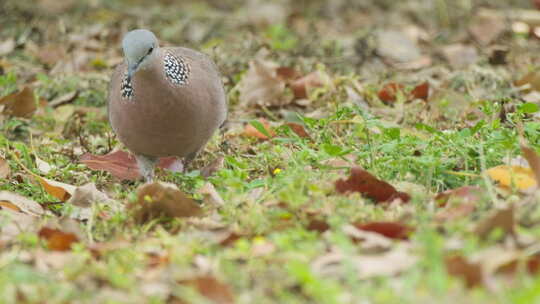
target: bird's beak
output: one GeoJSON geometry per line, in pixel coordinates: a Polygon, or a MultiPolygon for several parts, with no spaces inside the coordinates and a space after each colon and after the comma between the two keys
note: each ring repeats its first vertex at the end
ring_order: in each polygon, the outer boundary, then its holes
{"type": "Polygon", "coordinates": [[[128,76],[127,74],[128,81],[131,81],[132,76],[133,76],[137,69],[139,64],[137,63],[133,63],[135,64],[128,64],[128,76]]]}

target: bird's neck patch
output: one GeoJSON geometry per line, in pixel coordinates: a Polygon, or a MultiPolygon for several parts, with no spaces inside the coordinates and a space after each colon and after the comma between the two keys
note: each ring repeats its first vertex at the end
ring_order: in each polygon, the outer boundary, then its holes
{"type": "Polygon", "coordinates": [[[175,56],[170,53],[166,53],[164,59],[164,70],[166,78],[172,83],[178,85],[183,85],[187,84],[190,72],[190,66],[185,61],[182,57],[175,56]]]}
{"type": "Polygon", "coordinates": [[[132,98],[134,94],[134,90],[132,84],[130,80],[128,80],[127,73],[128,72],[126,72],[123,77],[121,85],[121,93],[122,97],[126,99],[130,99],[132,98]]]}

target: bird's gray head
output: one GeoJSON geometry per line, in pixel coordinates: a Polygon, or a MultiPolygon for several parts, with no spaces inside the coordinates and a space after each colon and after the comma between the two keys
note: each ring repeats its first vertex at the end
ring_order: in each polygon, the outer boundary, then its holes
{"type": "Polygon", "coordinates": [[[153,33],[145,29],[138,29],[128,32],[124,37],[122,43],[123,52],[128,64],[128,79],[131,79],[134,73],[146,65],[158,47],[158,43],[157,39],[153,33]]]}

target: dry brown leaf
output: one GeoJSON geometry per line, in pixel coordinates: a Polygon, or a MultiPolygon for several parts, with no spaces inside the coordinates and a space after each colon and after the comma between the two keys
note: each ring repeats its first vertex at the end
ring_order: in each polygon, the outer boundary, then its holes
{"type": "Polygon", "coordinates": [[[137,191],[137,202],[130,206],[135,209],[135,217],[136,221],[142,223],[163,216],[176,218],[179,217],[185,217],[198,216],[202,214],[202,209],[195,201],[188,197],[173,184],[161,182],[155,182],[140,186],[137,191]]]}
{"type": "Polygon", "coordinates": [[[38,232],[39,237],[46,240],[48,249],[58,251],[66,251],[70,250],[73,244],[79,241],[78,237],[73,233],[69,232],[65,232],[54,228],[44,227],[38,232]]]}
{"type": "Polygon", "coordinates": [[[16,211],[35,216],[42,216],[45,212],[41,205],[36,202],[35,201],[12,192],[6,191],[0,191],[0,207],[4,208],[5,207],[9,208],[16,211]]]}
{"type": "MultiPolygon", "coordinates": [[[[136,180],[141,177],[135,157],[135,156],[127,152],[118,150],[105,155],[95,155],[88,153],[86,153],[80,157],[80,162],[83,163],[93,170],[103,170],[108,172],[115,177],[122,180],[136,180]]],[[[175,157],[162,157],[155,166],[175,172],[183,172],[183,162],[175,157]]]]}
{"type": "Polygon", "coordinates": [[[518,87],[521,87],[523,93],[527,93],[533,91],[539,91],[540,93],[540,71],[531,71],[518,80],[516,80],[514,84],[518,87]]]}
{"type": "Polygon", "coordinates": [[[324,86],[324,82],[323,77],[319,71],[315,71],[308,74],[291,82],[290,85],[296,99],[304,99],[308,98],[308,93],[311,89],[324,86]]]}
{"type": "Polygon", "coordinates": [[[413,230],[411,227],[399,222],[389,222],[378,221],[380,222],[357,223],[353,225],[360,230],[367,231],[379,234],[391,239],[400,239],[405,240],[409,238],[409,236],[413,230]]]}
{"type": "Polygon", "coordinates": [[[65,202],[81,207],[89,207],[93,204],[97,202],[111,203],[113,200],[109,198],[106,194],[102,192],[97,189],[95,183],[87,183],[87,184],[75,188],[73,192],[71,197],[65,202]]]}
{"type": "MultiPolygon", "coordinates": [[[[199,292],[199,294],[203,296],[210,301],[208,303],[219,304],[234,304],[234,297],[228,285],[226,285],[215,278],[211,276],[201,276],[195,278],[181,281],[178,283],[192,287],[199,292]]],[[[184,303],[182,300],[180,303],[184,303]]]]}
{"type": "Polygon", "coordinates": [[[203,201],[206,205],[220,207],[225,205],[225,203],[211,182],[206,182],[197,192],[202,195],[203,195],[204,199],[203,201]]]}
{"type": "Polygon", "coordinates": [[[9,176],[11,171],[10,170],[9,163],[4,158],[0,157],[0,179],[5,179],[9,176]]]}
{"type": "Polygon", "coordinates": [[[201,176],[207,178],[211,176],[218,171],[224,168],[224,157],[220,156],[214,160],[201,169],[201,176]]]}
{"type": "Polygon", "coordinates": [[[0,226],[0,242],[8,242],[19,235],[20,233],[27,232],[25,233],[37,231],[36,223],[38,222],[39,218],[35,216],[20,212],[14,210],[10,208],[3,208],[0,211],[0,221],[3,223],[0,226]]]}
{"type": "Polygon", "coordinates": [[[405,203],[410,200],[410,195],[406,193],[398,191],[390,184],[377,178],[368,172],[359,167],[355,167],[351,169],[350,176],[346,179],[340,179],[335,182],[335,187],[338,193],[358,192],[372,199],[378,203],[387,202],[391,202],[398,198],[405,203]]]}
{"type": "Polygon", "coordinates": [[[64,105],[73,101],[76,99],[79,93],[77,90],[75,90],[60,96],[59,96],[53,100],[48,103],[49,106],[54,108],[64,105]]]}
{"type": "Polygon", "coordinates": [[[536,180],[537,188],[540,184],[540,157],[536,151],[525,143],[524,139],[520,138],[520,142],[522,153],[524,157],[527,161],[530,167],[531,168],[536,180]]]}
{"type": "Polygon", "coordinates": [[[42,177],[36,176],[39,182],[45,190],[48,193],[63,202],[68,200],[73,194],[76,188],[76,186],[71,185],[55,181],[48,179],[42,177]]]}
{"type": "Polygon", "coordinates": [[[464,44],[451,44],[453,45],[448,45],[443,48],[442,52],[445,58],[453,68],[463,68],[472,64],[476,63],[479,58],[478,53],[475,47],[463,45],[464,44]]]}
{"type": "MultiPolygon", "coordinates": [[[[249,123],[245,125],[245,129],[244,130],[243,135],[249,137],[254,137],[263,140],[267,140],[270,138],[269,137],[262,133],[253,126],[253,125],[249,123]]],[[[270,136],[270,137],[274,137],[275,136],[275,132],[271,127],[268,121],[263,118],[261,118],[257,121],[259,121],[266,131],[270,136]]]]}
{"type": "Polygon", "coordinates": [[[478,224],[475,229],[475,233],[481,238],[485,238],[489,236],[491,232],[497,229],[502,230],[503,236],[510,235],[514,234],[515,221],[514,214],[514,210],[513,206],[506,207],[508,208],[494,210],[491,214],[481,221],[478,224]]]}
{"type": "Polygon", "coordinates": [[[311,138],[311,137],[302,124],[291,122],[289,122],[284,125],[286,125],[297,135],[302,138],[311,138]]]}
{"type": "Polygon", "coordinates": [[[521,191],[529,191],[533,188],[537,186],[537,181],[536,183],[534,172],[529,168],[518,166],[501,165],[491,168],[486,171],[487,175],[496,182],[498,186],[506,189],[510,189],[514,186],[521,191]]]}
{"type": "Polygon", "coordinates": [[[66,58],[66,52],[65,48],[61,45],[57,44],[45,44],[47,45],[40,46],[34,51],[34,55],[43,63],[49,66],[53,66],[58,62],[66,58]]]}
{"type": "Polygon", "coordinates": [[[467,287],[471,288],[482,284],[483,280],[482,266],[478,263],[469,262],[465,257],[458,255],[453,256],[445,257],[445,262],[446,268],[448,273],[453,276],[462,278],[466,282],[467,287]]]}
{"type": "Polygon", "coordinates": [[[272,62],[259,59],[255,59],[250,61],[248,70],[239,83],[239,100],[242,105],[282,106],[288,104],[292,101],[291,98],[287,98],[284,93],[286,86],[286,82],[277,73],[277,65],[272,62]]]}
{"type": "Polygon", "coordinates": [[[26,86],[20,91],[0,98],[0,105],[5,105],[4,112],[9,115],[17,117],[30,117],[36,111],[37,107],[35,100],[34,93],[30,87],[26,86]]]}
{"type": "Polygon", "coordinates": [[[498,38],[503,32],[507,28],[506,23],[504,19],[497,15],[482,15],[474,17],[472,22],[469,26],[469,30],[472,36],[481,44],[485,46],[489,44],[498,38]]]}

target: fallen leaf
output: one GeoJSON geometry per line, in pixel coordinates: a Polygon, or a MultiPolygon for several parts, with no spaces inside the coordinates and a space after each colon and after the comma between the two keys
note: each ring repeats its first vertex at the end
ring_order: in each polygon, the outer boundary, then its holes
{"type": "Polygon", "coordinates": [[[318,219],[311,219],[308,224],[306,228],[307,230],[312,231],[316,231],[320,233],[322,233],[330,229],[330,226],[326,221],[318,219]]]}
{"type": "Polygon", "coordinates": [[[70,250],[73,244],[79,241],[78,237],[74,233],[68,232],[64,232],[58,229],[46,227],[40,229],[38,234],[40,238],[45,239],[47,243],[47,247],[51,250],[60,251],[66,251],[70,250]]]}
{"type": "Polygon", "coordinates": [[[141,185],[137,191],[137,202],[130,207],[135,209],[135,218],[138,223],[143,223],[161,216],[172,217],[172,218],[198,216],[202,214],[202,209],[195,201],[188,197],[173,184],[161,182],[156,182],[141,185]]]}
{"type": "Polygon", "coordinates": [[[76,99],[79,93],[77,90],[75,90],[60,96],[59,96],[53,100],[48,103],[49,106],[54,108],[64,105],[73,101],[76,99]]]}
{"type": "Polygon", "coordinates": [[[270,126],[269,122],[262,118],[260,119],[252,122],[248,124],[246,124],[243,135],[249,137],[254,137],[263,140],[267,140],[270,138],[275,136],[275,132],[270,126]]]}
{"type": "Polygon", "coordinates": [[[44,64],[49,65],[47,66],[52,66],[66,57],[66,50],[63,46],[56,44],[51,43],[37,47],[33,52],[37,59],[44,64]]]}
{"type": "Polygon", "coordinates": [[[393,239],[399,239],[403,240],[408,239],[409,235],[413,229],[405,224],[397,222],[371,222],[367,223],[357,223],[353,225],[360,230],[372,232],[380,234],[388,238],[393,239]]]}
{"type": "Polygon", "coordinates": [[[197,193],[202,194],[204,198],[204,203],[207,205],[219,207],[226,205],[224,201],[216,190],[212,183],[208,182],[207,181],[197,192],[197,193]]]}
{"type": "Polygon", "coordinates": [[[435,219],[439,221],[451,221],[466,217],[473,212],[476,208],[476,203],[462,203],[462,204],[451,206],[449,206],[435,214],[435,219]]]}
{"type": "Polygon", "coordinates": [[[536,186],[540,185],[540,157],[536,151],[525,143],[524,139],[520,138],[520,144],[523,156],[527,161],[533,173],[536,180],[536,186]]]}
{"type": "Polygon", "coordinates": [[[419,48],[415,41],[409,38],[406,33],[394,30],[385,30],[377,32],[376,36],[377,40],[377,53],[381,56],[394,62],[403,63],[415,61],[421,58],[421,53],[419,48]]]}
{"type": "Polygon", "coordinates": [[[514,82],[515,86],[520,87],[521,87],[521,91],[524,93],[528,93],[532,91],[539,91],[540,93],[540,71],[531,71],[519,79],[514,82]]]}
{"type": "Polygon", "coordinates": [[[504,19],[497,15],[485,15],[475,16],[469,26],[469,31],[476,41],[485,46],[491,43],[499,37],[507,27],[506,23],[504,19]]]}
{"type": "Polygon", "coordinates": [[[483,281],[482,266],[478,263],[474,263],[470,262],[462,256],[458,255],[450,256],[445,258],[445,263],[447,271],[450,275],[463,279],[468,287],[470,288],[481,285],[483,281]]]}
{"type": "Polygon", "coordinates": [[[444,207],[450,203],[457,203],[462,204],[473,203],[477,203],[483,196],[484,191],[479,187],[477,186],[465,186],[454,189],[447,190],[436,195],[434,199],[438,206],[444,207]]]}
{"type": "Polygon", "coordinates": [[[36,111],[37,107],[35,100],[34,93],[30,87],[26,86],[20,91],[0,98],[0,105],[5,105],[4,112],[9,115],[17,117],[30,117],[36,111]]]}
{"type": "Polygon", "coordinates": [[[385,276],[385,277],[397,275],[409,269],[416,264],[417,258],[410,253],[405,247],[400,246],[385,253],[374,255],[362,255],[353,259],[353,262],[357,269],[360,278],[367,278],[381,276],[385,276]]]}
{"type": "Polygon", "coordinates": [[[11,172],[10,170],[9,163],[4,158],[0,157],[0,179],[7,179],[11,172]]]}
{"type": "Polygon", "coordinates": [[[510,189],[514,186],[519,190],[524,191],[528,191],[533,188],[537,186],[534,172],[529,168],[518,166],[500,165],[495,167],[491,168],[486,171],[487,175],[498,184],[498,186],[506,189],[510,189]]]}
{"type": "MultiPolygon", "coordinates": [[[[137,180],[141,177],[135,157],[135,156],[127,152],[118,150],[105,155],[95,155],[88,153],[81,155],[80,162],[83,163],[93,170],[101,170],[109,172],[115,177],[121,180],[137,180]]],[[[181,161],[174,157],[167,157],[163,158],[160,158],[156,166],[174,172],[180,172],[184,169],[181,161]]]]}
{"type": "Polygon", "coordinates": [[[300,137],[303,138],[311,138],[309,134],[308,134],[303,125],[297,123],[291,122],[289,122],[284,125],[286,125],[296,134],[300,137]]]}
{"type": "Polygon", "coordinates": [[[256,59],[249,62],[249,68],[238,85],[240,94],[239,99],[241,104],[246,105],[280,106],[288,104],[292,101],[291,98],[287,98],[284,94],[286,87],[286,81],[280,77],[277,72],[277,65],[273,62],[256,59]]]}
{"type": "Polygon", "coordinates": [[[118,150],[105,155],[95,155],[88,153],[81,155],[80,162],[83,163],[93,170],[103,170],[108,172],[115,177],[122,180],[138,180],[141,176],[139,172],[135,157],[127,152],[118,150]]]}
{"type": "Polygon", "coordinates": [[[224,168],[224,158],[223,156],[219,156],[214,160],[201,169],[201,176],[205,178],[207,178],[211,176],[218,171],[224,168]]]}
{"type": "Polygon", "coordinates": [[[474,231],[479,237],[484,239],[490,235],[490,233],[496,229],[502,230],[503,236],[509,235],[513,235],[515,227],[514,210],[513,206],[506,207],[508,208],[494,210],[491,214],[478,223],[474,231]]]}
{"type": "Polygon", "coordinates": [[[442,50],[443,55],[452,67],[457,69],[466,67],[477,62],[479,58],[478,53],[475,47],[463,45],[464,44],[452,44],[444,47],[442,50]]]}
{"type": "Polygon", "coordinates": [[[372,199],[376,202],[390,202],[399,198],[404,203],[410,201],[410,196],[406,193],[397,191],[393,186],[384,181],[378,179],[368,172],[359,167],[353,167],[349,179],[340,179],[335,182],[335,188],[339,193],[358,192],[372,199]]]}
{"type": "Polygon", "coordinates": [[[39,171],[44,174],[48,174],[52,169],[52,166],[46,162],[42,160],[36,156],[35,159],[36,166],[39,171]]]}
{"type": "Polygon", "coordinates": [[[301,76],[299,72],[296,70],[290,67],[278,67],[276,70],[277,75],[283,79],[286,80],[293,80],[298,78],[301,76]]]}
{"type": "Polygon", "coordinates": [[[413,98],[417,99],[421,99],[425,101],[427,101],[429,97],[429,91],[430,85],[429,87],[429,82],[426,81],[418,85],[412,90],[410,94],[413,98]]]}
{"type": "Polygon", "coordinates": [[[361,230],[353,225],[347,224],[342,226],[342,229],[345,234],[351,238],[353,242],[357,243],[362,250],[366,252],[384,252],[388,250],[392,247],[394,242],[390,239],[381,234],[369,231],[361,230]]]}
{"type": "Polygon", "coordinates": [[[0,212],[0,221],[3,223],[0,226],[0,242],[8,242],[17,237],[21,233],[26,233],[33,232],[37,230],[37,223],[40,218],[33,215],[31,215],[14,210],[13,206],[20,210],[17,206],[13,205],[9,207],[5,207],[3,203],[0,212]]]}
{"type": "Polygon", "coordinates": [[[393,82],[384,85],[382,89],[378,92],[378,96],[380,100],[386,103],[391,103],[395,102],[398,94],[398,92],[403,92],[405,86],[401,84],[393,82]]]}
{"type": "Polygon", "coordinates": [[[0,207],[4,208],[5,207],[9,208],[16,211],[35,216],[42,216],[45,212],[42,206],[33,200],[27,198],[15,193],[7,191],[0,191],[0,207]]]}
{"type": "Polygon", "coordinates": [[[186,280],[179,281],[180,284],[190,286],[199,292],[199,294],[203,296],[210,301],[208,303],[221,304],[233,304],[235,300],[233,295],[228,285],[226,285],[215,278],[211,276],[200,276],[195,278],[186,280]]]}
{"type": "Polygon", "coordinates": [[[113,200],[109,198],[106,194],[102,192],[97,189],[95,183],[87,183],[87,184],[75,188],[73,192],[71,197],[68,199],[66,203],[81,207],[88,207],[92,206],[95,202],[111,203],[113,200]]]}
{"type": "Polygon", "coordinates": [[[10,53],[15,49],[16,45],[16,43],[14,39],[13,38],[9,38],[0,43],[0,56],[4,56],[9,54],[10,53]]]}
{"type": "Polygon", "coordinates": [[[75,190],[76,186],[71,185],[44,178],[43,177],[35,176],[44,189],[48,193],[63,202],[67,201],[71,197],[75,190]]]}
{"type": "Polygon", "coordinates": [[[324,84],[323,78],[319,71],[315,71],[308,74],[291,82],[290,85],[296,99],[304,99],[308,98],[308,92],[313,88],[322,87],[324,84]]]}

